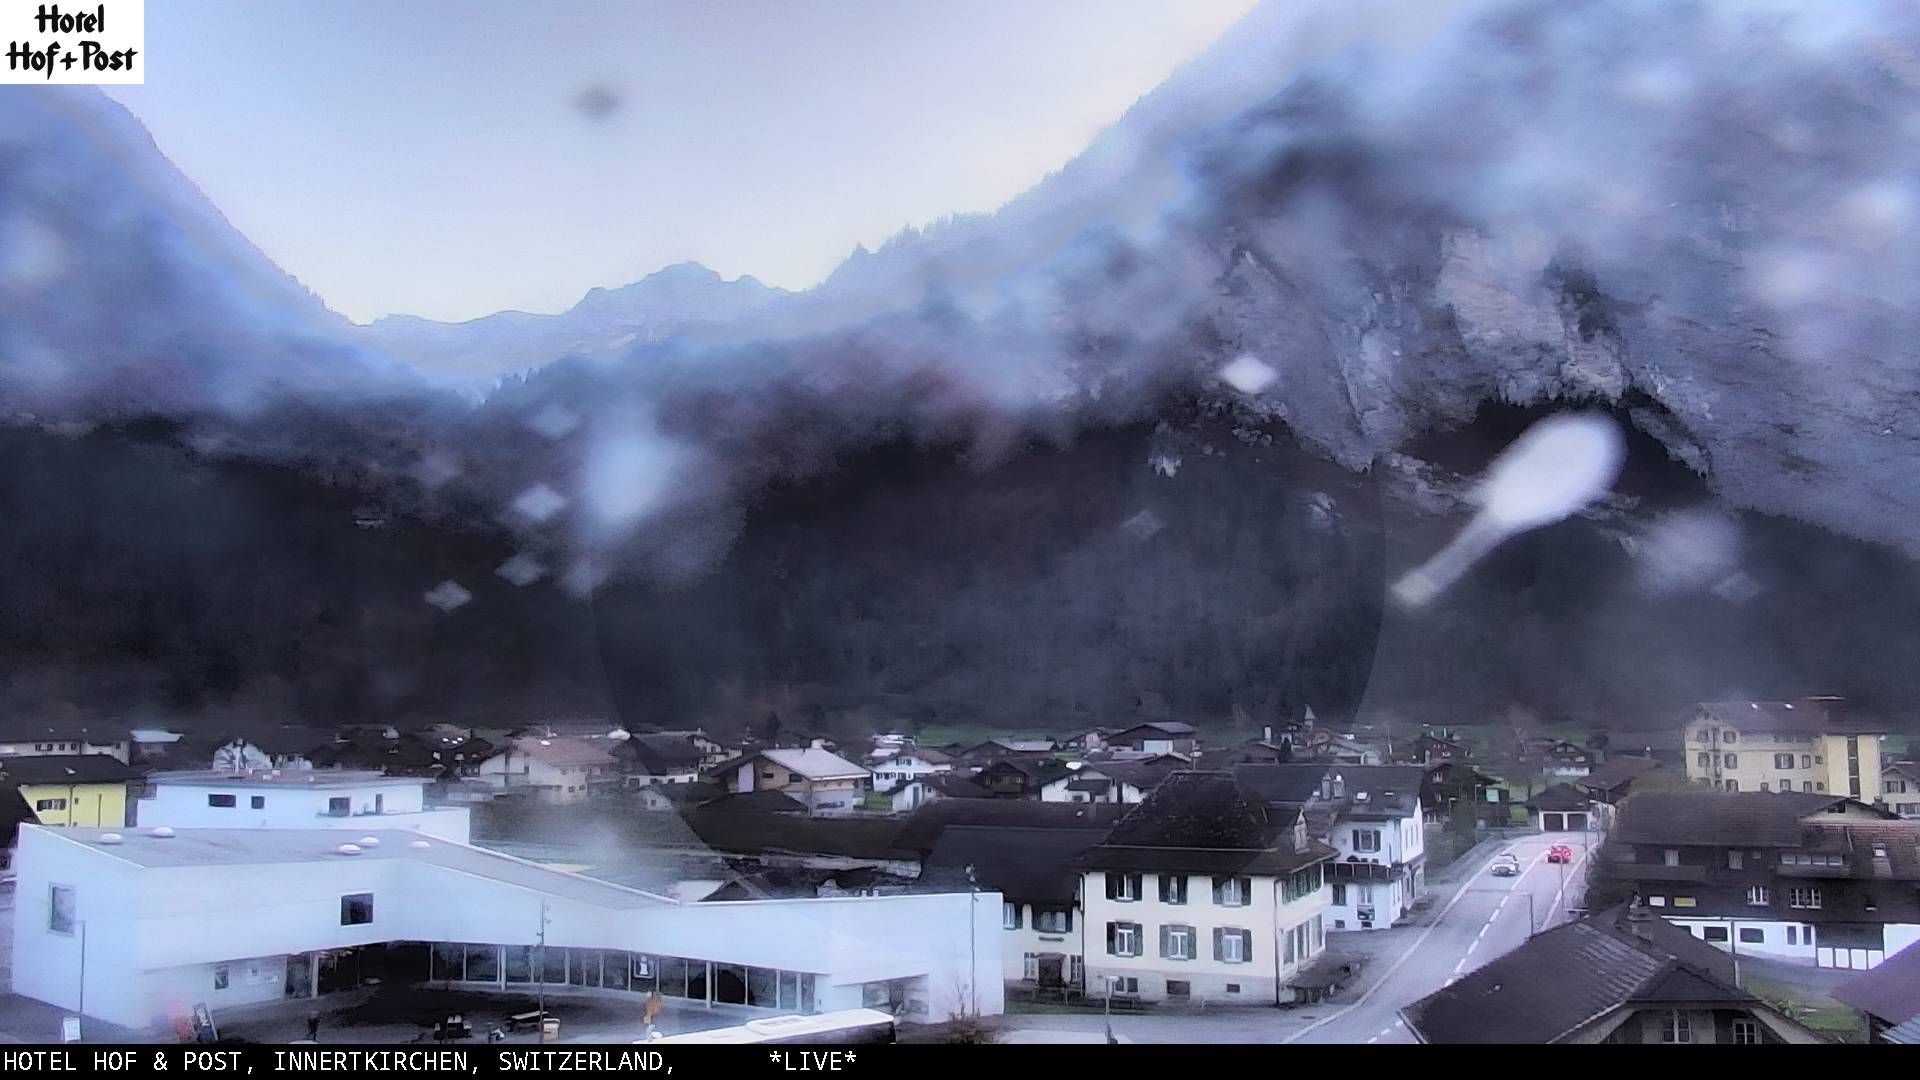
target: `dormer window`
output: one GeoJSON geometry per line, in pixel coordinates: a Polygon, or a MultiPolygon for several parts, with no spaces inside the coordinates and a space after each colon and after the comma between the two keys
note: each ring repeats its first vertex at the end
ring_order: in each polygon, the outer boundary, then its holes
{"type": "Polygon", "coordinates": [[[1726,743],[1735,743],[1737,740],[1737,733],[1732,730],[1727,730],[1723,732],[1723,741],[1726,743]]]}

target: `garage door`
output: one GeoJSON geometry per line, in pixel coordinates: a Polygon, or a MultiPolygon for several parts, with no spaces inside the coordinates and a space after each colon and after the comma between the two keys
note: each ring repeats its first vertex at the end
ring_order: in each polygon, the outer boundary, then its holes
{"type": "Polygon", "coordinates": [[[1554,832],[1565,831],[1565,819],[1567,815],[1563,812],[1546,812],[1542,811],[1542,826],[1544,831],[1554,832]]]}
{"type": "Polygon", "coordinates": [[[1587,828],[1587,814],[1583,812],[1573,812],[1565,815],[1565,827],[1567,831],[1581,831],[1587,828]]]}

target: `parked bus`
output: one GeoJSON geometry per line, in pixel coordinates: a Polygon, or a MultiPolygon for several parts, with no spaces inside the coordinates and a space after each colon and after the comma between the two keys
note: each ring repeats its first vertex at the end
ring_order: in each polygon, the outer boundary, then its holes
{"type": "Polygon", "coordinates": [[[740,1026],[642,1040],[647,1044],[725,1044],[856,1045],[895,1042],[895,1018],[888,1013],[872,1009],[855,1009],[809,1016],[793,1015],[752,1020],[740,1026]]]}

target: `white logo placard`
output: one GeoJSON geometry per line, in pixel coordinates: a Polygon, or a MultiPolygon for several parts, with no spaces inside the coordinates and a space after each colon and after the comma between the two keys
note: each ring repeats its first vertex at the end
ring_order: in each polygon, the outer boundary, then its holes
{"type": "Polygon", "coordinates": [[[96,0],[92,3],[54,3],[37,0],[0,0],[0,39],[6,46],[5,64],[0,65],[0,84],[140,84],[145,82],[144,0],[96,0]]]}

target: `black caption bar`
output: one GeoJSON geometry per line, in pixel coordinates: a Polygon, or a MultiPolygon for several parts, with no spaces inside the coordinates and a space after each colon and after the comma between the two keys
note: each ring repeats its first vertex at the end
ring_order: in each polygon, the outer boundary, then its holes
{"type": "Polygon", "coordinates": [[[756,1070],[766,1073],[841,1073],[857,1071],[862,1058],[891,1047],[681,1047],[657,1049],[632,1045],[544,1047],[333,1046],[180,1046],[102,1047],[0,1047],[0,1073],[177,1076],[225,1078],[333,1076],[383,1074],[501,1075],[618,1074],[672,1076],[677,1065],[683,1066],[682,1075],[699,1076],[718,1067],[727,1071],[756,1070]]]}

